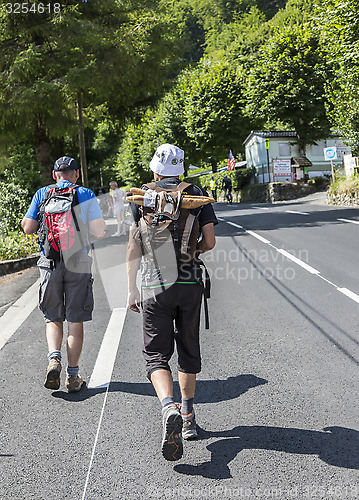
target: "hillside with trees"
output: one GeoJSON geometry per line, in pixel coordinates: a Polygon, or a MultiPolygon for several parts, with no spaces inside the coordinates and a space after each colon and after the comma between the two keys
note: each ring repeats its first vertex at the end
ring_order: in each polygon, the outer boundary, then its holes
{"type": "MultiPolygon", "coordinates": [[[[325,137],[331,129],[342,131],[355,154],[359,152],[359,17],[356,0],[126,0],[90,0],[86,2],[64,0],[59,11],[12,13],[4,3],[0,7],[0,182],[18,186],[20,197],[29,199],[37,188],[50,180],[53,161],[64,153],[86,161],[88,178],[83,181],[93,189],[114,179],[124,186],[149,180],[148,164],[158,143],[173,142],[186,149],[186,164],[214,170],[226,160],[230,148],[239,160],[243,154],[243,140],[252,129],[265,128],[296,129],[302,147],[325,137]]],[[[4,218],[4,201],[0,201],[0,218],[4,218]]]]}

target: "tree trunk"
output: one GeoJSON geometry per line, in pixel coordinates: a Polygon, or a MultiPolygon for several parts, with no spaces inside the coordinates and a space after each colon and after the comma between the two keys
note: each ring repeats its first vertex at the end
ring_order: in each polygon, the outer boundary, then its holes
{"type": "Polygon", "coordinates": [[[45,130],[40,123],[39,123],[35,131],[34,138],[34,143],[36,156],[40,171],[42,177],[44,181],[44,183],[48,184],[52,182],[52,169],[51,146],[51,142],[45,130]]]}
{"type": "Polygon", "coordinates": [[[217,163],[212,157],[211,160],[212,172],[215,173],[217,172],[217,163]]]}
{"type": "Polygon", "coordinates": [[[83,186],[88,187],[88,175],[87,171],[86,152],[85,140],[84,131],[83,121],[82,108],[82,103],[81,92],[77,92],[77,108],[78,130],[79,146],[80,152],[81,170],[81,174],[82,182],[83,186]]]}

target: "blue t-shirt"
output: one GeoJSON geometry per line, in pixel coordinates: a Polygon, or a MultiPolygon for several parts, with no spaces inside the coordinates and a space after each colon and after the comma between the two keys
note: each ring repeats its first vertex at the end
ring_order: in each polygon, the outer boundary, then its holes
{"type": "MultiPolygon", "coordinates": [[[[80,186],[77,189],[79,205],[80,210],[79,215],[86,226],[90,222],[97,219],[102,218],[102,213],[94,193],[90,189],[80,186]]],[[[45,197],[46,192],[52,187],[50,186],[46,186],[39,189],[32,198],[29,208],[24,216],[34,220],[38,220],[40,203],[41,204],[45,197]]],[[[72,184],[70,181],[62,180],[55,185],[62,188],[66,187],[72,184]]]]}

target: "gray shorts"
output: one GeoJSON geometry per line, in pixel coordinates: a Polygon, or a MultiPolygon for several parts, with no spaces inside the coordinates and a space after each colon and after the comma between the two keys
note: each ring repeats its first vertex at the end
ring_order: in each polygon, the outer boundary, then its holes
{"type": "Polygon", "coordinates": [[[79,258],[79,262],[71,271],[67,269],[63,262],[56,263],[56,267],[52,268],[52,261],[41,255],[37,263],[40,273],[39,302],[39,308],[42,312],[46,322],[61,322],[65,320],[76,323],[91,320],[94,305],[93,292],[93,281],[91,270],[92,258],[83,252],[79,258]]]}

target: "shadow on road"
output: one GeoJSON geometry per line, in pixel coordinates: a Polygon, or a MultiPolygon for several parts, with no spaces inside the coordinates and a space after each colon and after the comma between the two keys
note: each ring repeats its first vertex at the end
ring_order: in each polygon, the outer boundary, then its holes
{"type": "MultiPolygon", "coordinates": [[[[196,390],[196,404],[201,403],[214,403],[234,399],[242,395],[250,389],[267,383],[267,380],[263,379],[251,374],[243,374],[223,380],[198,380],[196,390]]],[[[109,392],[120,392],[145,396],[156,396],[153,386],[148,382],[139,383],[131,382],[110,382],[109,392]]],[[[107,391],[107,386],[88,389],[85,382],[82,391],[70,394],[64,391],[57,391],[52,393],[53,397],[67,401],[76,402],[80,402],[107,391]]],[[[179,389],[178,382],[174,382],[174,392],[175,398],[179,399],[179,389]]]]}
{"type": "Polygon", "coordinates": [[[232,477],[228,464],[244,449],[252,449],[271,450],[294,454],[315,455],[329,465],[350,469],[359,469],[359,432],[353,429],[341,427],[327,427],[320,431],[315,431],[302,429],[258,426],[237,426],[231,430],[210,432],[199,428],[199,438],[203,440],[215,437],[228,438],[219,440],[208,445],[207,449],[211,452],[211,460],[197,465],[179,464],[175,466],[174,470],[182,474],[191,475],[197,475],[213,479],[224,479],[232,477]]]}

